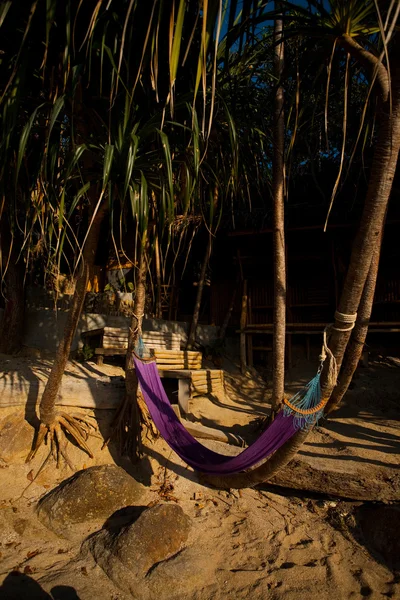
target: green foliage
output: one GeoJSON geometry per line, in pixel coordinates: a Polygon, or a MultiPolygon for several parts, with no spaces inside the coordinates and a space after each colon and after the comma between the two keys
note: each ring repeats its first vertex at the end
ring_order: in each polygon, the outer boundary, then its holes
{"type": "Polygon", "coordinates": [[[105,293],[106,292],[110,291],[113,292],[133,292],[134,288],[134,284],[131,282],[126,282],[124,277],[118,279],[116,286],[111,283],[106,284],[104,288],[105,293]]]}
{"type": "MultiPolygon", "coordinates": [[[[104,201],[108,206],[109,235],[116,256],[128,256],[133,262],[141,243],[148,239],[151,258],[157,236],[163,265],[175,265],[179,253],[189,253],[193,236],[201,224],[215,236],[221,226],[234,228],[241,213],[247,217],[257,209],[265,216],[269,209],[271,163],[274,149],[271,141],[272,103],[276,83],[272,75],[271,20],[276,16],[267,3],[248,1],[226,3],[219,0],[170,0],[145,3],[132,0],[88,2],[37,0],[23,3],[4,2],[0,10],[0,28],[3,36],[0,72],[0,218],[6,220],[28,267],[38,260],[46,273],[76,272],[91,223],[104,201]],[[131,247],[123,247],[127,238],[131,247]]],[[[367,50],[387,62],[394,14],[378,13],[374,0],[331,0],[329,7],[313,1],[307,4],[283,1],[286,57],[285,85],[287,132],[287,176],[297,181],[307,172],[319,190],[318,201],[330,204],[325,191],[321,190],[322,164],[335,164],[336,173],[331,186],[339,193],[353,160],[363,165],[362,153],[373,140],[374,99],[367,73],[354,58],[347,62],[337,39],[347,33],[367,50]]]]}
{"type": "Polygon", "coordinates": [[[93,348],[86,344],[85,344],[80,348],[78,349],[77,354],[77,358],[81,363],[86,362],[93,358],[95,354],[93,348]]]}
{"type": "Polygon", "coordinates": [[[40,258],[47,272],[76,271],[90,227],[102,203],[107,202],[109,210],[110,232],[116,252],[135,254],[140,240],[149,237],[149,219],[158,222],[158,236],[168,254],[175,219],[183,217],[186,225],[199,215],[216,231],[224,205],[238,190],[238,147],[232,119],[226,120],[228,109],[220,110],[216,80],[220,67],[218,49],[222,18],[227,19],[236,30],[229,43],[235,44],[239,35],[244,49],[251,46],[249,19],[257,13],[259,19],[263,9],[245,1],[242,16],[234,14],[236,7],[221,12],[222,2],[214,0],[204,4],[199,1],[171,0],[146,4],[128,0],[117,3],[37,0],[20,6],[6,2],[0,11],[0,28],[13,34],[4,37],[3,54],[0,66],[0,128],[3,141],[0,145],[0,195],[3,203],[2,218],[9,220],[13,233],[20,232],[27,265],[40,258]],[[213,120],[222,116],[221,127],[229,138],[227,151],[222,157],[217,144],[209,141],[213,120]],[[132,247],[127,249],[122,246],[122,231],[134,230],[132,247]],[[215,207],[210,198],[216,186],[221,189],[219,206],[215,207]]]}

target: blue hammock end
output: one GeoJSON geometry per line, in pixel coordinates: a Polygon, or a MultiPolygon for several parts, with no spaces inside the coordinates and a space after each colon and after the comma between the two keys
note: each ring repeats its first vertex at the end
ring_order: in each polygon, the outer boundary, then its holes
{"type": "Polygon", "coordinates": [[[298,392],[286,403],[284,402],[283,412],[285,416],[293,416],[293,421],[294,427],[298,430],[307,430],[317,425],[319,421],[324,416],[324,406],[318,408],[321,404],[321,396],[320,373],[316,373],[318,374],[303,388],[298,392]]]}

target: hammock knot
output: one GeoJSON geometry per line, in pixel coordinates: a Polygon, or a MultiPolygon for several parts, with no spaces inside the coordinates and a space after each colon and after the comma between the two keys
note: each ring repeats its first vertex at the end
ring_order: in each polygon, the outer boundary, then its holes
{"type": "Polygon", "coordinates": [[[328,339],[328,333],[333,327],[333,323],[325,327],[323,334],[323,343],[320,358],[321,362],[320,367],[321,371],[325,360],[328,356],[329,359],[327,377],[327,385],[329,389],[335,387],[337,383],[338,371],[336,359],[332,352],[328,346],[327,337],[328,339]]]}
{"type": "Polygon", "coordinates": [[[136,319],[136,326],[134,330],[131,329],[133,335],[137,334],[137,338],[135,347],[135,351],[138,356],[142,358],[144,357],[145,347],[142,336],[142,321],[144,314],[138,316],[138,315],[133,312],[132,314],[136,319]]]}
{"type": "Polygon", "coordinates": [[[354,328],[356,321],[357,317],[357,313],[351,314],[342,313],[336,310],[334,315],[335,321],[338,321],[344,324],[350,325],[346,328],[339,327],[341,328],[334,327],[334,324],[332,324],[332,329],[339,331],[345,332],[346,331],[350,331],[354,328]]]}

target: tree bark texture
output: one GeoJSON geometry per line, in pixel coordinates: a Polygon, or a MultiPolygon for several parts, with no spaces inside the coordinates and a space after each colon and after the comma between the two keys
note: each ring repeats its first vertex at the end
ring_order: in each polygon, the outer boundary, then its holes
{"type": "Polygon", "coordinates": [[[380,89],[380,93],[384,102],[387,101],[390,90],[390,85],[388,72],[385,66],[376,56],[359,45],[354,38],[344,33],[338,40],[338,44],[342,46],[351,56],[360,62],[366,69],[370,78],[370,82],[375,77],[380,89]]]}
{"type": "MultiPolygon", "coordinates": [[[[379,245],[392,186],[398,160],[400,144],[400,62],[393,51],[391,65],[392,87],[391,102],[387,101],[383,104],[380,127],[374,153],[366,199],[358,232],[353,245],[350,262],[338,308],[339,312],[346,314],[353,314],[358,311],[361,298],[377,245],[379,245]]],[[[339,331],[349,326],[336,318],[329,346],[335,356],[339,370],[352,331],[339,331]]],[[[332,391],[326,388],[326,382],[322,381],[323,396],[330,396],[332,391]]],[[[332,403],[328,403],[327,410],[331,410],[332,403]]],[[[397,42],[395,50],[400,50],[397,42]]]]}
{"type": "Polygon", "coordinates": [[[347,347],[340,375],[340,379],[337,385],[334,389],[330,400],[328,413],[336,409],[347,391],[360,360],[368,332],[369,324],[372,311],[379,265],[383,232],[376,246],[358,310],[357,320],[347,347]]]}
{"type": "Polygon", "coordinates": [[[212,234],[208,231],[208,240],[207,245],[202,264],[199,281],[198,283],[196,299],[193,314],[193,316],[189,332],[187,344],[187,349],[189,350],[193,348],[195,341],[200,312],[201,305],[203,294],[206,273],[210,258],[211,254],[212,246],[212,234]]]}
{"type": "Polygon", "coordinates": [[[126,358],[125,387],[125,400],[124,405],[127,409],[126,416],[127,421],[122,449],[122,452],[127,454],[134,463],[140,458],[141,452],[141,434],[140,415],[137,401],[138,387],[138,382],[133,359],[135,350],[142,324],[144,314],[146,295],[147,261],[146,253],[147,251],[147,242],[145,238],[142,242],[139,259],[138,272],[136,276],[135,290],[134,313],[131,320],[128,342],[128,348],[126,358]]]}
{"type": "MultiPolygon", "coordinates": [[[[271,402],[273,414],[279,410],[284,396],[285,354],[286,318],[286,269],[284,219],[284,154],[285,136],[284,113],[284,92],[281,81],[284,64],[283,19],[276,19],[274,29],[275,54],[274,59],[274,72],[278,85],[275,96],[275,103],[273,137],[273,212],[274,216],[273,231],[274,279],[274,300],[273,321],[274,325],[273,344],[273,385],[271,402]]],[[[276,11],[280,9],[280,2],[275,2],[276,11]]]]}
{"type": "Polygon", "coordinates": [[[41,422],[49,426],[54,421],[56,414],[55,404],[61,385],[62,379],[69,356],[73,339],[79,322],[85,300],[88,282],[95,262],[95,258],[100,236],[101,228],[102,223],[107,210],[107,201],[104,199],[94,219],[88,234],[83,251],[79,274],[77,278],[75,290],[67,317],[62,339],[58,346],[55,359],[47,382],[44,390],[39,409],[41,422]]]}

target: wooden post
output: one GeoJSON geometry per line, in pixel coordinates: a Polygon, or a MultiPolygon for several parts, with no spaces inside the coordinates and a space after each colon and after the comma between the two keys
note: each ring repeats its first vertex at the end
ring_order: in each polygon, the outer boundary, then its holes
{"type": "Polygon", "coordinates": [[[236,279],[229,306],[223,322],[219,330],[218,336],[220,340],[225,340],[226,332],[235,304],[237,293],[238,288],[241,280],[240,273],[238,273],[236,279]]]}
{"type": "Polygon", "coordinates": [[[190,388],[190,379],[178,379],[178,404],[181,412],[186,416],[189,412],[190,388]]]}
{"type": "Polygon", "coordinates": [[[246,368],[247,364],[246,355],[246,336],[245,329],[247,321],[247,304],[248,300],[247,293],[248,286],[247,284],[247,280],[243,280],[243,290],[241,311],[240,326],[240,350],[241,370],[244,375],[246,368]]]}
{"type": "Polygon", "coordinates": [[[253,334],[251,333],[247,335],[247,359],[249,367],[253,367],[253,334]]]}

